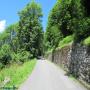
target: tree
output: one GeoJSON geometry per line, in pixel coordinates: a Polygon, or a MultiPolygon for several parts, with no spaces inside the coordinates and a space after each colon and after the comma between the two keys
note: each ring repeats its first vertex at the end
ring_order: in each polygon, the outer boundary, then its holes
{"type": "Polygon", "coordinates": [[[0,34],[0,46],[2,46],[4,44],[8,44],[12,46],[12,49],[14,49],[14,47],[18,46],[14,43],[13,45],[13,40],[15,43],[15,39],[17,43],[18,41],[17,35],[18,29],[18,23],[16,23],[11,25],[7,27],[6,27],[5,31],[0,34]]]}
{"type": "Polygon", "coordinates": [[[83,7],[84,11],[84,15],[87,17],[89,17],[90,15],[90,0],[81,0],[81,3],[83,7]]]}
{"type": "MultiPolygon", "coordinates": [[[[47,27],[46,32],[50,32],[51,34],[52,26],[56,26],[56,24],[58,28],[60,33],[59,32],[60,36],[58,37],[62,36],[63,38],[69,35],[75,34],[74,35],[75,39],[74,37],[75,42],[80,41],[87,36],[88,36],[89,24],[89,19],[86,18],[85,20],[85,8],[82,4],[81,2],[84,2],[81,0],[57,0],[57,2],[53,8],[52,9],[49,15],[48,19],[48,23],[47,27]],[[85,32],[86,30],[87,34],[85,32]],[[84,32],[85,34],[85,35],[83,34],[84,32]],[[84,30],[83,28],[84,26],[84,30]],[[82,35],[82,39],[81,37],[82,35]]],[[[50,43],[52,40],[47,39],[49,40],[50,43]]],[[[47,37],[49,37],[48,35],[47,37]]]]}
{"type": "Polygon", "coordinates": [[[19,43],[17,35],[18,33],[18,23],[14,23],[16,24],[13,24],[6,28],[6,33],[7,33],[11,34],[9,36],[9,40],[8,40],[11,47],[14,52],[17,52],[17,50],[19,47],[19,43]]]}
{"type": "Polygon", "coordinates": [[[75,29],[75,34],[74,39],[75,43],[78,42],[80,43],[81,42],[86,38],[90,36],[90,18],[85,18],[84,16],[84,18],[78,21],[77,22],[76,26],[75,27],[76,31],[75,29]]]}
{"type": "Polygon", "coordinates": [[[30,51],[31,55],[32,53],[34,57],[35,56],[41,55],[42,51],[42,44],[43,38],[42,23],[41,25],[42,20],[41,19],[43,15],[42,14],[41,6],[33,1],[31,3],[27,4],[27,5],[23,10],[19,12],[20,19],[19,24],[19,31],[18,35],[20,46],[20,48],[24,48],[25,50],[30,51]]]}
{"type": "Polygon", "coordinates": [[[48,44],[47,49],[50,48],[54,48],[58,46],[59,40],[63,37],[59,35],[61,34],[60,33],[59,30],[57,26],[51,26],[53,27],[48,27],[45,34],[45,43],[47,44],[48,44]],[[46,42],[47,42],[47,43],[46,43],[46,42]]]}
{"type": "Polygon", "coordinates": [[[58,0],[57,2],[51,11],[49,17],[48,21],[49,23],[47,24],[51,24],[48,26],[58,25],[58,27],[60,31],[63,35],[65,37],[74,33],[74,29],[72,28],[74,28],[74,24],[77,24],[73,22],[76,18],[77,20],[82,18],[83,16],[83,9],[81,9],[82,6],[80,2],[82,0],[58,0]]]}
{"type": "Polygon", "coordinates": [[[0,63],[4,64],[2,65],[8,65],[6,64],[10,63],[11,57],[11,49],[9,45],[7,44],[5,44],[1,47],[0,52],[0,63]]]}

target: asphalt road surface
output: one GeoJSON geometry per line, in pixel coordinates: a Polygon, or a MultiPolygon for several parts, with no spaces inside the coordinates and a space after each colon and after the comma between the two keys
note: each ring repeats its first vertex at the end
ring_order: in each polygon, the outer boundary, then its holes
{"type": "Polygon", "coordinates": [[[64,71],[52,63],[46,60],[38,60],[36,65],[32,73],[27,80],[23,83],[19,89],[20,90],[88,90],[86,89],[82,86],[82,85],[75,81],[69,78],[67,77],[69,76],[66,76],[64,71]]]}

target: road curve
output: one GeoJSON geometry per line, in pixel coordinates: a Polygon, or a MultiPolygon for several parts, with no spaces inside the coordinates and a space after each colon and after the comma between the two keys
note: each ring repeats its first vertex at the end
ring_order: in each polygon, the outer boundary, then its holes
{"type": "Polygon", "coordinates": [[[50,62],[46,60],[38,60],[36,65],[32,73],[27,80],[23,83],[19,89],[20,90],[88,90],[83,87],[83,86],[76,82],[72,80],[65,75],[64,71],[55,65],[50,62]]]}

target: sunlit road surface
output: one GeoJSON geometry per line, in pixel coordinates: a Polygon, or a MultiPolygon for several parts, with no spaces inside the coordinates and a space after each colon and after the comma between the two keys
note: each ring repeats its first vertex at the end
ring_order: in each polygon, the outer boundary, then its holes
{"type": "Polygon", "coordinates": [[[50,62],[46,60],[38,60],[36,65],[30,77],[23,83],[19,89],[20,90],[88,90],[86,89],[82,86],[82,85],[77,82],[72,80],[73,79],[67,78],[69,77],[65,75],[64,71],[55,65],[50,62]]]}

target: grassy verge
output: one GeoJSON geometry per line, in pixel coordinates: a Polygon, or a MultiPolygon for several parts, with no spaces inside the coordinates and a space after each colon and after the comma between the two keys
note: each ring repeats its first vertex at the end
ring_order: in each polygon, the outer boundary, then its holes
{"type": "MultiPolygon", "coordinates": [[[[73,42],[74,36],[72,35],[70,35],[62,39],[59,43],[58,47],[55,49],[57,50],[69,45],[71,45],[73,42]]],[[[46,53],[47,54],[52,53],[53,49],[49,49],[46,53]]]]}
{"type": "Polygon", "coordinates": [[[4,86],[9,86],[7,87],[13,86],[13,85],[17,87],[23,82],[24,82],[31,73],[36,63],[36,60],[32,60],[30,61],[23,63],[25,64],[20,65],[14,64],[7,68],[4,68],[4,69],[0,71],[0,83],[2,83],[2,85],[5,80],[6,77],[8,79],[9,77],[10,81],[4,86]]]}
{"type": "Polygon", "coordinates": [[[48,55],[50,53],[52,53],[53,49],[48,50],[45,54],[48,55]]]}
{"type": "Polygon", "coordinates": [[[84,44],[87,46],[90,46],[90,37],[89,37],[84,40],[84,44]]]}
{"type": "Polygon", "coordinates": [[[71,35],[66,37],[61,41],[60,40],[59,44],[58,48],[62,48],[72,43],[73,41],[73,36],[71,35]]]}

